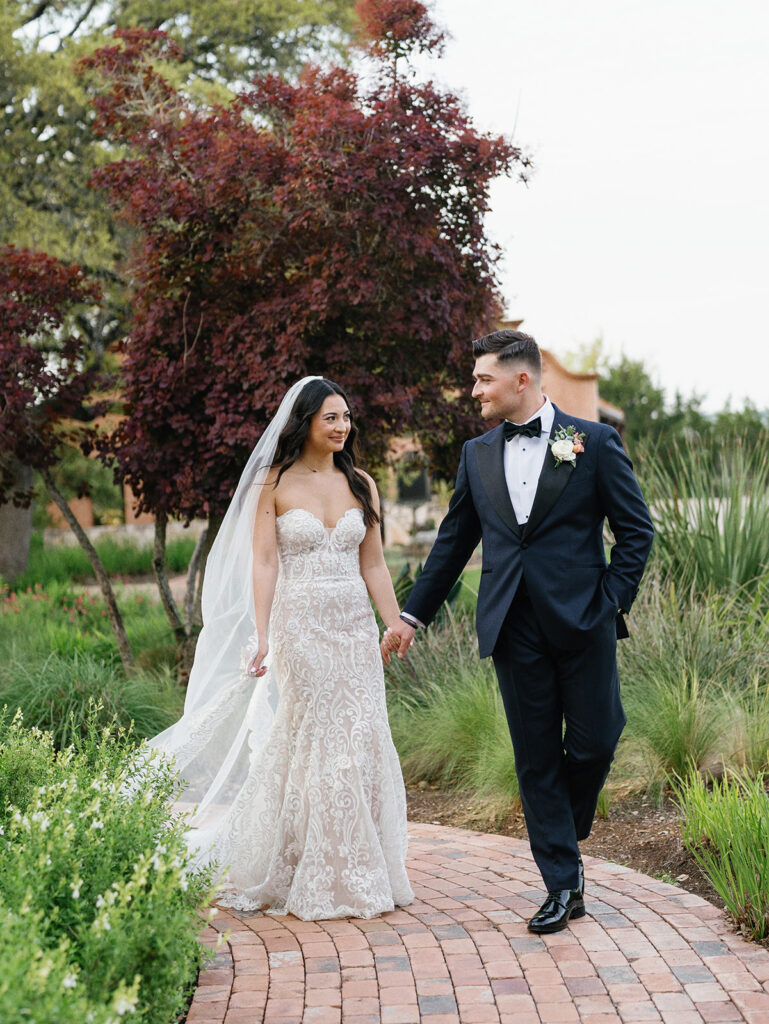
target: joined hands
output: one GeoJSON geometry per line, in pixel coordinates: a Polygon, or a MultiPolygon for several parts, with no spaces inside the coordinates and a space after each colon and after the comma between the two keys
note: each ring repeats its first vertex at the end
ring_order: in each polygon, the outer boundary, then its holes
{"type": "Polygon", "coordinates": [[[389,664],[392,653],[397,653],[399,658],[403,658],[413,644],[413,639],[416,632],[415,628],[401,619],[395,625],[386,629],[381,641],[380,648],[384,663],[389,664]]]}

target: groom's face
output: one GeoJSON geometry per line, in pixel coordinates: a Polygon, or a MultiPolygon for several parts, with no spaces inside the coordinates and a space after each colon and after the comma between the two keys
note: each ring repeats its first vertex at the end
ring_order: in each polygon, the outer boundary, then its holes
{"type": "Polygon", "coordinates": [[[478,357],[475,362],[473,377],[475,381],[472,392],[472,397],[480,401],[481,415],[484,420],[503,419],[508,418],[514,420],[522,401],[522,396],[525,392],[528,380],[528,374],[522,371],[515,363],[499,361],[494,353],[488,353],[478,357]]]}

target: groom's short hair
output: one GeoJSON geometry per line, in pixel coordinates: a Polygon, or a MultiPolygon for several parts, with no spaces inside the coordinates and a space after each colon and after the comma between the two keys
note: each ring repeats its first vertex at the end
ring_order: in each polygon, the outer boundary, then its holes
{"type": "Polygon", "coordinates": [[[472,341],[473,356],[476,357],[493,352],[501,362],[513,361],[523,363],[531,372],[536,379],[540,379],[542,366],[540,349],[533,337],[523,332],[510,329],[502,329],[472,341]]]}

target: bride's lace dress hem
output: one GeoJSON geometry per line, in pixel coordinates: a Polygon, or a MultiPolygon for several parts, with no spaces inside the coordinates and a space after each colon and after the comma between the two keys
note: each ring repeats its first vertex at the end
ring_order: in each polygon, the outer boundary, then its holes
{"type": "Polygon", "coordinates": [[[409,905],[414,901],[413,892],[376,907],[365,907],[346,905],[335,907],[330,910],[311,912],[308,917],[304,908],[293,907],[291,903],[276,903],[271,905],[260,899],[253,900],[241,893],[231,890],[224,890],[217,898],[216,902],[222,907],[248,913],[259,912],[273,916],[282,916],[291,915],[305,921],[312,921],[351,918],[367,920],[409,905]]]}

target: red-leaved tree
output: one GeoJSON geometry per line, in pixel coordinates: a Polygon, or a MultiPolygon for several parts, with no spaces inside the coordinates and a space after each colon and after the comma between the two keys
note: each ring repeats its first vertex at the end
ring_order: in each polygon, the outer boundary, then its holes
{"type": "MultiPolygon", "coordinates": [[[[448,474],[455,468],[458,445],[478,425],[468,402],[456,393],[467,388],[469,339],[490,327],[500,310],[494,274],[498,254],[483,227],[491,179],[528,162],[508,141],[478,133],[455,97],[398,71],[408,52],[435,49],[441,42],[423,4],[407,0],[366,0],[359,9],[372,73],[364,80],[348,69],[308,67],[296,83],[267,75],[229,107],[192,108],[153,67],[153,58],[173,58],[174,48],[162,34],[132,29],[84,63],[101,74],[106,89],[97,98],[97,131],[130,148],[131,156],[100,171],[96,180],[138,233],[130,270],[135,285],[134,316],[123,363],[127,417],[101,448],[158,523],[157,568],[162,569],[163,530],[167,516],[206,516],[216,526],[252,447],[288,386],[303,374],[324,374],[346,387],[360,421],[367,465],[382,464],[392,435],[414,433],[437,468],[448,474]]],[[[180,640],[192,633],[176,609],[159,572],[167,611],[180,640]]],[[[193,609],[191,573],[187,610],[193,609]]]]}
{"type": "Polygon", "coordinates": [[[28,507],[33,496],[32,471],[38,470],[47,488],[89,558],[102,590],[123,663],[128,667],[133,660],[115,597],[101,559],[56,484],[51,471],[61,457],[62,445],[79,443],[84,433],[79,424],[92,418],[100,410],[89,397],[99,382],[96,373],[86,368],[87,339],[70,328],[73,312],[98,300],[99,290],[77,265],[68,266],[51,256],[9,246],[0,247],[0,504],[28,507]]]}

